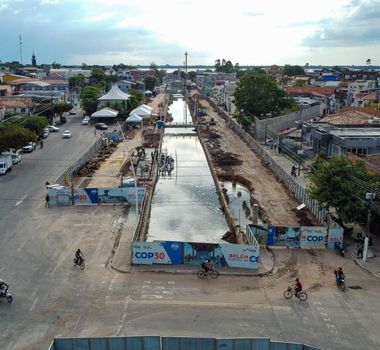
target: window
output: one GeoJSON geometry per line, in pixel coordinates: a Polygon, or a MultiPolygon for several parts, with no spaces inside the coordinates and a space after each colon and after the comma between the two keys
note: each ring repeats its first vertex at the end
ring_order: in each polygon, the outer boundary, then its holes
{"type": "Polygon", "coordinates": [[[350,153],[361,156],[366,156],[368,152],[368,149],[366,148],[348,148],[347,151],[347,153],[350,153]]]}

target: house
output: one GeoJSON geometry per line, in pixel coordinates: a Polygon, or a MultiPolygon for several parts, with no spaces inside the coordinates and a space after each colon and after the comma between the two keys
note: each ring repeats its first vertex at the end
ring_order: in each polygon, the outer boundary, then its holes
{"type": "Polygon", "coordinates": [[[130,90],[131,89],[136,89],[137,87],[137,83],[131,81],[125,80],[121,80],[117,82],[117,86],[121,91],[126,92],[130,90]]]}
{"type": "Polygon", "coordinates": [[[361,156],[380,153],[380,118],[366,113],[355,111],[348,111],[327,116],[318,122],[306,123],[302,125],[302,137],[308,144],[312,146],[313,153],[317,154],[321,153],[328,157],[340,154],[346,154],[349,152],[361,156]]]}
{"type": "Polygon", "coordinates": [[[295,98],[299,99],[300,98],[309,98],[317,101],[321,104],[322,108],[322,114],[324,115],[336,112],[337,108],[337,103],[335,95],[337,88],[334,86],[325,86],[321,87],[317,86],[306,86],[302,87],[294,86],[286,86],[285,89],[286,92],[295,98]]]}
{"type": "Polygon", "coordinates": [[[81,75],[87,78],[89,78],[91,75],[92,71],[89,69],[83,70],[85,69],[69,68],[63,68],[55,69],[51,68],[49,74],[51,75],[56,73],[64,76],[65,79],[69,79],[71,77],[79,76],[81,75]]]}
{"type": "Polygon", "coordinates": [[[3,74],[2,78],[2,82],[5,83],[10,83],[12,81],[19,79],[23,79],[28,78],[28,77],[21,75],[9,73],[5,73],[7,74],[3,74]]]}
{"type": "Polygon", "coordinates": [[[68,97],[68,82],[61,80],[38,80],[30,78],[24,79],[19,79],[11,81],[9,85],[14,86],[14,94],[23,95],[37,96],[42,97],[47,97],[51,98],[56,101],[66,101],[68,97]]]}
{"type": "Polygon", "coordinates": [[[33,101],[32,97],[11,96],[8,96],[4,97],[0,97],[0,105],[3,112],[3,113],[7,112],[16,113],[24,113],[28,114],[33,111],[35,104],[33,101]]]}

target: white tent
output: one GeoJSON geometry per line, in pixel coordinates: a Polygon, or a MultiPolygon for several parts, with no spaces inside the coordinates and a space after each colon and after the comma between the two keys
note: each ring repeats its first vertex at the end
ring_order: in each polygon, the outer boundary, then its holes
{"type": "Polygon", "coordinates": [[[115,118],[118,116],[119,112],[119,111],[107,107],[93,113],[91,116],[91,118],[115,118]]]}
{"type": "Polygon", "coordinates": [[[143,104],[139,107],[142,107],[148,110],[153,111],[153,108],[145,104],[143,104]]]}
{"type": "Polygon", "coordinates": [[[126,122],[140,123],[142,121],[142,117],[139,116],[135,114],[133,114],[129,116],[126,120],[126,122]]]}
{"type": "Polygon", "coordinates": [[[141,117],[146,118],[150,116],[152,112],[152,110],[146,109],[143,105],[138,107],[132,111],[131,111],[130,115],[135,114],[141,117]]]}
{"type": "Polygon", "coordinates": [[[119,89],[117,85],[113,85],[111,89],[108,92],[108,93],[99,98],[98,101],[103,103],[108,102],[122,102],[126,103],[126,101],[128,101],[131,95],[125,93],[119,89]]]}

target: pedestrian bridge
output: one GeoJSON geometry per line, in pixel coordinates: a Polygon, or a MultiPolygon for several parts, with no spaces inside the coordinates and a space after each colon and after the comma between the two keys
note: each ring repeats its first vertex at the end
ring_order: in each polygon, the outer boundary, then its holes
{"type": "Polygon", "coordinates": [[[236,349],[253,350],[320,350],[319,348],[299,343],[293,343],[272,341],[268,338],[208,338],[178,337],[140,336],[132,336],[128,337],[115,337],[93,338],[55,338],[48,350],[146,350],[217,350],[232,350],[236,349]]]}

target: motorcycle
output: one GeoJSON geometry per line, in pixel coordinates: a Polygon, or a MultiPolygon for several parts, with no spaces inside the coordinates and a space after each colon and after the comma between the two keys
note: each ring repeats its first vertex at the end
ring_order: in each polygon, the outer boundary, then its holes
{"type": "Polygon", "coordinates": [[[334,243],[334,247],[335,251],[341,255],[343,258],[345,255],[345,248],[343,244],[340,242],[338,241],[334,243]]]}
{"type": "Polygon", "coordinates": [[[73,261],[74,265],[74,267],[79,266],[81,270],[84,270],[85,266],[85,260],[84,258],[80,258],[74,257],[73,261]]]}
{"type": "Polygon", "coordinates": [[[12,303],[13,299],[13,297],[11,293],[9,292],[8,288],[4,290],[1,290],[0,293],[0,299],[7,299],[5,300],[9,303],[12,303]]]}
{"type": "Polygon", "coordinates": [[[288,286],[288,287],[284,292],[283,294],[286,299],[290,299],[293,295],[297,297],[300,301],[306,301],[306,300],[308,297],[306,292],[304,291],[298,292],[300,293],[295,293],[295,291],[292,287],[288,286]]]}
{"type": "Polygon", "coordinates": [[[293,166],[291,170],[291,176],[296,177],[297,177],[297,170],[295,166],[293,166]]]}
{"type": "Polygon", "coordinates": [[[197,272],[197,277],[202,279],[207,277],[211,277],[212,279],[216,279],[218,276],[218,272],[215,270],[210,270],[207,272],[206,272],[202,269],[197,272]]]}
{"type": "Polygon", "coordinates": [[[338,287],[339,287],[341,291],[344,291],[345,289],[345,275],[343,274],[339,275],[337,275],[336,279],[336,283],[338,287]]]}

